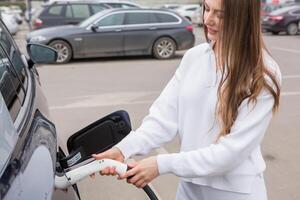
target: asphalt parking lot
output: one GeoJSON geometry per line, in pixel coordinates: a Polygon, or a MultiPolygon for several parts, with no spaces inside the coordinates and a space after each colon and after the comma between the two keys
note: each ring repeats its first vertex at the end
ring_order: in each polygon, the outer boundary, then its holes
{"type": "MultiPolygon", "coordinates": [[[[151,57],[140,57],[106,58],[76,60],[64,65],[43,65],[38,68],[41,78],[44,91],[48,99],[52,119],[56,124],[58,133],[65,144],[70,135],[94,121],[113,111],[120,109],[127,110],[131,117],[133,128],[137,128],[148,111],[151,104],[171,77],[179,64],[184,52],[178,52],[175,58],[168,60],[157,60],[151,57]]],[[[280,66],[283,76],[282,94],[280,111],[274,118],[263,143],[263,153],[268,166],[265,175],[270,200],[279,200],[283,199],[294,200],[300,200],[299,190],[300,186],[300,159],[299,155],[300,149],[300,139],[299,135],[300,123],[300,35],[292,36],[281,35],[275,36],[266,33],[264,39],[269,50],[280,66]]],[[[87,179],[79,183],[82,199],[103,199],[107,200],[124,199],[147,199],[143,192],[123,182],[117,181],[115,177],[103,177],[97,176],[95,180],[87,179]]],[[[178,179],[170,174],[158,178],[151,184],[162,200],[174,200],[178,179]]],[[[163,147],[151,153],[155,154],[179,151],[178,139],[163,147]]],[[[24,38],[28,30],[24,27],[15,37],[21,49],[25,52],[25,42],[24,38]]],[[[198,44],[205,41],[201,28],[196,27],[195,32],[198,44]]],[[[139,156],[133,159],[140,159],[139,156]]]]}

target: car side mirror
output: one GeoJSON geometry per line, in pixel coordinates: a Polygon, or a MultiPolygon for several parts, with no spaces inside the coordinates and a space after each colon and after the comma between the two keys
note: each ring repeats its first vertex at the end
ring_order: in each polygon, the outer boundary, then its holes
{"type": "Polygon", "coordinates": [[[94,24],[94,25],[91,26],[91,30],[94,32],[96,32],[98,30],[98,26],[94,24]]]}
{"type": "Polygon", "coordinates": [[[33,63],[40,64],[46,64],[55,63],[57,59],[58,54],[56,50],[52,48],[41,44],[29,43],[27,45],[27,52],[29,56],[33,63]]]}
{"type": "Polygon", "coordinates": [[[131,132],[131,124],[129,116],[126,111],[120,110],[122,111],[117,111],[106,116],[89,125],[71,136],[72,137],[68,138],[67,145],[69,156],[62,158],[60,161],[61,166],[65,169],[82,162],[90,158],[92,154],[104,152],[112,147],[122,140],[123,138],[131,132]]]}

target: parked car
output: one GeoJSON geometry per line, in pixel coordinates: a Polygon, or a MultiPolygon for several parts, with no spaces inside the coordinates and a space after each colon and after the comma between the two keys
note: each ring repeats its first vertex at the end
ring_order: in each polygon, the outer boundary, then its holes
{"type": "Polygon", "coordinates": [[[186,18],[190,21],[192,21],[192,17],[193,15],[196,11],[196,10],[200,8],[200,4],[188,4],[184,5],[181,5],[179,8],[175,9],[175,13],[176,12],[182,16],[186,18]]]}
{"type": "Polygon", "coordinates": [[[284,31],[288,34],[291,35],[295,35],[298,33],[300,26],[300,7],[299,5],[295,5],[293,6],[285,7],[272,12],[268,15],[263,18],[262,23],[262,29],[268,32],[272,32],[273,34],[277,34],[282,31],[284,31]]]}
{"type": "Polygon", "coordinates": [[[0,12],[0,17],[3,21],[4,23],[7,27],[9,31],[12,35],[15,35],[19,30],[19,26],[13,14],[11,14],[4,12],[0,12]]]}
{"type": "Polygon", "coordinates": [[[46,63],[55,61],[57,56],[56,51],[45,46],[32,44],[28,46],[29,59],[26,58],[19,50],[10,34],[1,20],[0,21],[0,125],[0,199],[6,200],[25,199],[62,199],[71,200],[78,199],[76,185],[70,188],[66,191],[59,190],[54,188],[54,178],[56,173],[58,148],[57,143],[57,135],[54,124],[49,121],[49,114],[45,97],[42,93],[38,74],[36,68],[36,63],[46,63]]]}
{"type": "Polygon", "coordinates": [[[19,13],[19,10],[14,9],[14,7],[12,8],[4,6],[1,6],[0,8],[0,12],[3,13],[5,13],[9,15],[13,15],[14,19],[16,22],[16,23],[20,25],[21,23],[22,25],[23,18],[22,20],[21,13],[19,13]]]}
{"type": "Polygon", "coordinates": [[[77,24],[91,16],[99,12],[107,9],[116,8],[138,8],[138,5],[130,2],[124,1],[108,1],[90,0],[72,1],[69,0],[65,1],[55,1],[49,5],[46,5],[40,13],[33,18],[32,23],[33,28],[36,29],[54,26],[63,25],[68,25],[72,24],[73,25],[77,24]]]}
{"type": "Polygon", "coordinates": [[[202,26],[203,24],[203,12],[202,7],[201,7],[197,8],[197,9],[192,16],[192,23],[198,25],[198,26],[202,26]]]}
{"type": "Polygon", "coordinates": [[[178,9],[181,5],[179,4],[165,4],[159,8],[163,9],[174,10],[178,9]]]}
{"type": "Polygon", "coordinates": [[[176,50],[182,50],[190,48],[194,45],[195,39],[193,32],[193,27],[189,21],[182,17],[170,11],[155,9],[110,9],[99,13],[89,18],[78,25],[60,26],[33,31],[27,37],[27,42],[37,42],[56,48],[59,54],[57,63],[67,63],[72,58],[100,57],[107,56],[145,55],[153,55],[159,59],[166,59],[170,58],[174,55],[176,50]]]}
{"type": "Polygon", "coordinates": [[[261,9],[261,17],[264,18],[265,16],[278,9],[291,6],[299,4],[299,3],[292,1],[287,1],[283,3],[276,2],[278,3],[271,2],[273,3],[266,3],[262,4],[261,9]]]}

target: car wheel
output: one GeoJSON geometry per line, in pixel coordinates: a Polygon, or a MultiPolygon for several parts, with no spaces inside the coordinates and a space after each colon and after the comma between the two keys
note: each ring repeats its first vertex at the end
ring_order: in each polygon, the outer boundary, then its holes
{"type": "Polygon", "coordinates": [[[67,42],[60,40],[54,40],[48,45],[56,50],[57,50],[58,54],[57,60],[56,62],[61,64],[69,62],[72,56],[72,50],[70,46],[67,42]]]}
{"type": "Polygon", "coordinates": [[[278,35],[280,33],[277,31],[271,31],[273,35],[278,35]]]}
{"type": "Polygon", "coordinates": [[[298,25],[296,23],[292,23],[288,25],[287,28],[287,33],[290,35],[296,35],[298,31],[298,25]]]}
{"type": "Polygon", "coordinates": [[[176,49],[176,44],[173,39],[172,39],[168,37],[161,37],[163,38],[159,38],[155,43],[153,47],[153,54],[156,58],[161,59],[168,59],[174,56],[176,49]]]}

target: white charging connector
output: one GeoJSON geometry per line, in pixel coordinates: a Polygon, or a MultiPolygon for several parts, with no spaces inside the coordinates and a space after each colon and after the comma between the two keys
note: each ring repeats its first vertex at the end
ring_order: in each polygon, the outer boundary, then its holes
{"type": "Polygon", "coordinates": [[[91,162],[91,163],[81,166],[70,171],[66,173],[62,176],[55,176],[55,187],[59,189],[65,189],[70,186],[77,183],[81,180],[87,177],[108,167],[115,167],[116,171],[119,175],[124,175],[127,170],[127,165],[123,163],[114,160],[108,159],[104,159],[100,160],[96,160],[91,162]]]}

